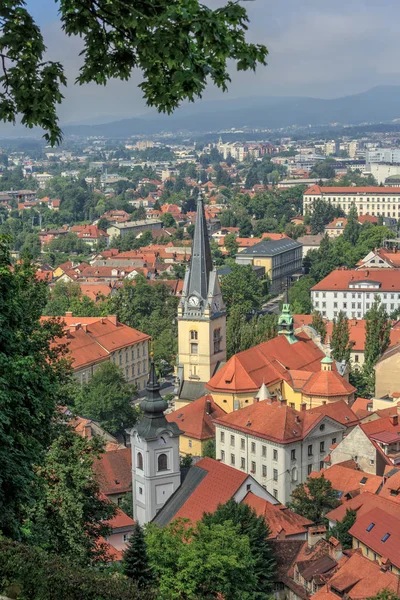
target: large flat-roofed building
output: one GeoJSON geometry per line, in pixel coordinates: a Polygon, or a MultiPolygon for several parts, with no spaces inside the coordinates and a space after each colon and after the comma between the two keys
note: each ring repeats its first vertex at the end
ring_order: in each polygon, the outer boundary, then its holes
{"type": "Polygon", "coordinates": [[[389,315],[400,308],[400,278],[396,269],[349,270],[345,268],[340,268],[333,271],[311,289],[311,298],[313,309],[319,311],[321,315],[329,320],[336,318],[341,310],[349,319],[361,319],[372,306],[377,296],[389,315]]]}
{"type": "Polygon", "coordinates": [[[314,185],[305,192],[303,196],[303,209],[304,213],[313,213],[314,203],[318,200],[323,200],[335,207],[341,208],[347,214],[354,203],[359,215],[368,214],[376,216],[381,216],[400,219],[400,189],[393,187],[377,187],[373,186],[363,187],[326,187],[314,185]]]}
{"type": "Polygon", "coordinates": [[[280,292],[286,283],[288,277],[301,272],[302,264],[302,245],[296,241],[289,238],[285,238],[274,241],[263,240],[251,247],[246,248],[236,255],[236,263],[242,265],[251,265],[254,267],[264,267],[266,276],[270,281],[270,292],[275,293],[280,292]]]}
{"type": "Polygon", "coordinates": [[[123,237],[128,234],[131,233],[138,235],[143,232],[149,230],[155,230],[162,229],[162,222],[159,220],[147,221],[146,219],[141,221],[132,221],[121,223],[116,223],[111,226],[107,228],[107,234],[111,237],[123,237]]]}

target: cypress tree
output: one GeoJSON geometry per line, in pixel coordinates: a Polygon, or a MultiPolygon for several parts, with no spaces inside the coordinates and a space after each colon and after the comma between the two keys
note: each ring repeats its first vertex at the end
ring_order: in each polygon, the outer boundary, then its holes
{"type": "Polygon", "coordinates": [[[324,343],[326,337],[327,331],[327,327],[325,322],[320,312],[316,311],[315,310],[312,314],[312,321],[311,326],[321,337],[321,342],[324,343]]]}
{"type": "Polygon", "coordinates": [[[139,589],[145,589],[150,587],[154,582],[154,576],[148,560],[146,543],[143,531],[139,524],[137,522],[134,527],[133,533],[129,540],[128,544],[123,556],[122,566],[124,574],[135,582],[137,583],[139,589]]]}
{"type": "Polygon", "coordinates": [[[365,359],[365,365],[368,370],[372,370],[376,362],[388,347],[390,342],[390,336],[391,322],[384,307],[380,302],[378,298],[376,298],[374,303],[369,311],[365,314],[366,324],[365,359]]]}
{"type": "Polygon", "coordinates": [[[338,316],[333,322],[332,339],[331,338],[332,357],[337,361],[342,361],[349,362],[351,349],[349,326],[348,319],[341,310],[338,316]]]}

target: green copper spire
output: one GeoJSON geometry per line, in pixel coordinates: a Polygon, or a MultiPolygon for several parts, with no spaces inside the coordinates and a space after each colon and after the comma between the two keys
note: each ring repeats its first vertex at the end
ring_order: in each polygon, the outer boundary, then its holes
{"type": "Polygon", "coordinates": [[[296,343],[297,340],[294,334],[294,328],[293,317],[290,311],[290,305],[286,303],[283,306],[282,311],[279,317],[278,322],[278,335],[285,335],[287,338],[290,344],[296,343]]]}

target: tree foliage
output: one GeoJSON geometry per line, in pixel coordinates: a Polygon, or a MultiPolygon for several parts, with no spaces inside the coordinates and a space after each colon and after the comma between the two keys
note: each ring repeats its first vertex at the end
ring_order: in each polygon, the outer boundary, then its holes
{"type": "Polygon", "coordinates": [[[138,418],[138,410],[132,405],[133,399],[138,395],[136,386],[127,382],[120,368],[111,361],[106,361],[96,369],[88,383],[83,384],[75,400],[75,409],[79,415],[99,420],[101,426],[111,434],[119,434],[124,432],[126,428],[132,427],[138,418]]]}
{"type": "Polygon", "coordinates": [[[292,493],[292,500],[288,505],[293,511],[310,520],[317,523],[322,521],[326,513],[337,507],[340,503],[330,481],[322,475],[319,477],[308,477],[305,483],[299,484],[292,493]]]}
{"type": "Polygon", "coordinates": [[[344,550],[352,548],[352,537],[349,533],[349,531],[354,524],[355,523],[357,514],[355,510],[347,509],[344,517],[341,522],[337,522],[335,526],[329,529],[327,533],[327,539],[333,536],[340,541],[344,550]]]}
{"type": "Polygon", "coordinates": [[[384,305],[380,303],[379,298],[376,298],[372,306],[365,315],[366,325],[365,352],[364,360],[366,368],[372,370],[377,361],[389,346],[390,340],[391,321],[386,312],[384,305]]]}
{"type": "Polygon", "coordinates": [[[321,336],[321,340],[323,344],[325,341],[326,336],[327,332],[327,328],[326,323],[322,317],[321,313],[318,311],[313,311],[312,316],[312,318],[311,327],[321,336]]]}
{"type": "Polygon", "coordinates": [[[332,356],[336,361],[349,363],[352,345],[350,341],[350,333],[348,317],[340,310],[338,317],[334,319],[333,324],[331,344],[332,356]]]}
{"type": "Polygon", "coordinates": [[[221,278],[221,290],[229,314],[233,306],[240,308],[242,313],[248,313],[255,309],[259,309],[262,303],[264,290],[262,281],[258,279],[255,273],[250,265],[239,265],[234,263],[231,268],[231,272],[221,278]]]}
{"type": "Polygon", "coordinates": [[[41,313],[46,303],[47,289],[46,283],[35,280],[35,268],[26,261],[11,268],[7,240],[0,240],[0,455],[1,472],[0,477],[0,528],[6,535],[16,536],[23,514],[23,505],[31,503],[34,474],[33,466],[41,463],[52,436],[52,423],[57,402],[62,401],[61,394],[62,385],[68,380],[70,373],[68,363],[63,358],[64,348],[51,345],[52,340],[62,334],[62,326],[52,321],[40,322],[41,313]]]}
{"type": "Polygon", "coordinates": [[[288,295],[289,302],[291,307],[291,311],[295,314],[311,314],[312,308],[310,290],[316,283],[314,279],[310,276],[303,276],[289,288],[288,295]]]}
{"type": "MultiPolygon", "coordinates": [[[[233,60],[238,70],[255,70],[257,64],[266,64],[267,49],[263,45],[247,43],[245,37],[248,19],[246,10],[235,2],[229,1],[226,5],[214,10],[195,0],[148,1],[135,3],[98,0],[89,4],[80,0],[59,0],[59,13],[63,29],[68,36],[83,37],[83,63],[77,79],[78,84],[95,83],[104,85],[112,78],[128,80],[135,68],[141,69],[143,80],[139,86],[148,105],[157,107],[159,111],[171,112],[185,100],[193,101],[202,95],[208,79],[225,91],[230,80],[227,66],[228,60],[233,60]]],[[[30,127],[37,125],[45,129],[45,138],[53,144],[60,142],[61,134],[56,115],[56,105],[62,101],[61,87],[67,83],[61,63],[44,61],[45,46],[42,34],[21,0],[4,0],[0,10],[0,49],[3,59],[3,73],[0,79],[3,90],[0,97],[0,119],[14,122],[18,114],[22,116],[22,122],[30,127]]]]}
{"type": "Polygon", "coordinates": [[[268,598],[271,591],[273,582],[276,562],[271,546],[267,540],[271,532],[263,516],[258,516],[254,509],[244,503],[238,503],[232,499],[223,505],[219,505],[215,513],[205,513],[202,520],[206,525],[210,526],[218,524],[224,526],[229,522],[238,527],[239,534],[248,536],[251,552],[254,560],[253,573],[256,577],[256,584],[254,590],[255,594],[254,598],[268,598]]]}
{"type": "Polygon", "coordinates": [[[106,537],[110,531],[107,520],[114,516],[116,508],[114,504],[99,497],[99,485],[93,473],[93,463],[102,453],[102,443],[96,436],[89,440],[76,434],[70,427],[64,427],[47,452],[44,464],[36,468],[36,501],[34,506],[29,512],[29,517],[25,526],[27,539],[32,543],[58,555],[68,556],[83,565],[89,562],[104,559],[103,552],[99,539],[101,536],[106,537]]]}
{"type": "Polygon", "coordinates": [[[268,340],[271,339],[277,335],[277,323],[278,317],[274,314],[268,314],[260,316],[255,316],[249,320],[246,319],[246,316],[242,311],[240,306],[233,306],[227,321],[227,353],[228,357],[268,340]]]}
{"type": "Polygon", "coordinates": [[[133,581],[140,590],[149,589],[154,583],[154,576],[148,560],[145,538],[142,528],[138,523],[135,523],[133,531],[123,555],[122,569],[125,575],[133,581]]]}
{"type": "Polygon", "coordinates": [[[188,527],[187,523],[178,520],[162,528],[150,523],[146,528],[146,541],[150,563],[156,575],[158,586],[158,597],[162,600],[214,600],[217,596],[234,600],[255,600],[257,596],[255,590],[257,579],[253,569],[255,564],[248,536],[240,533],[240,526],[229,522],[207,525],[201,522],[195,527],[188,527]]]}

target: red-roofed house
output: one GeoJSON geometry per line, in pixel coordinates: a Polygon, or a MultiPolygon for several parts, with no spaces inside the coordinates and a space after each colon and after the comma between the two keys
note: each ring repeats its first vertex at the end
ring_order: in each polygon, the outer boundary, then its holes
{"type": "Polygon", "coordinates": [[[267,500],[255,495],[253,492],[248,492],[243,501],[243,503],[247,504],[256,511],[257,515],[264,517],[271,531],[270,539],[288,540],[289,539],[306,540],[308,529],[313,523],[307,519],[299,515],[281,504],[273,504],[267,500]]]}
{"type": "Polygon", "coordinates": [[[201,519],[204,513],[214,513],[219,504],[223,504],[232,499],[240,503],[250,491],[273,504],[278,502],[252,477],[245,473],[211,458],[206,457],[197,462],[195,466],[191,468],[180,486],[164,505],[152,521],[160,526],[165,526],[172,521],[178,518],[183,518],[195,523],[201,519]]]}
{"type": "Polygon", "coordinates": [[[361,319],[372,306],[374,299],[378,297],[389,315],[400,308],[400,279],[395,269],[354,270],[340,268],[333,271],[326,277],[310,289],[313,308],[321,313],[323,317],[332,320],[342,311],[350,319],[361,319]]]}
{"type": "Polygon", "coordinates": [[[97,245],[100,240],[104,240],[107,246],[109,241],[109,234],[101,230],[95,225],[87,225],[80,230],[77,234],[79,238],[84,240],[91,248],[97,245]]]}
{"type": "Polygon", "coordinates": [[[131,451],[129,447],[117,450],[103,453],[100,458],[95,460],[93,466],[100,488],[101,493],[105,495],[110,500],[119,506],[125,494],[132,491],[132,472],[131,451]]]}
{"type": "Polygon", "coordinates": [[[335,219],[331,222],[325,226],[325,232],[329,237],[334,238],[342,234],[347,224],[347,219],[342,217],[335,219]]]}
{"type": "Polygon", "coordinates": [[[225,415],[225,411],[214,402],[210,394],[203,396],[183,407],[178,409],[173,412],[166,415],[168,422],[175,422],[183,433],[180,436],[180,454],[199,456],[203,456],[204,447],[206,442],[215,438],[215,431],[214,420],[225,415]]]}
{"type": "Polygon", "coordinates": [[[107,523],[112,530],[112,532],[105,538],[106,542],[118,551],[123,551],[126,549],[128,541],[134,530],[134,520],[126,514],[119,508],[117,508],[116,515],[107,523]]]}
{"type": "Polygon", "coordinates": [[[270,399],[260,401],[215,420],[216,434],[216,455],[222,462],[250,474],[275,497],[284,504],[289,502],[291,494],[297,485],[304,482],[310,473],[322,469],[331,445],[342,440],[346,427],[330,417],[315,411],[304,410],[298,411],[288,406],[285,401],[274,401],[270,399]]]}
{"type": "Polygon", "coordinates": [[[382,477],[363,472],[357,469],[353,469],[337,464],[321,471],[311,473],[310,477],[316,478],[322,475],[331,482],[333,488],[338,492],[338,496],[342,502],[346,501],[352,497],[365,492],[377,493],[382,485],[382,477]]]}

